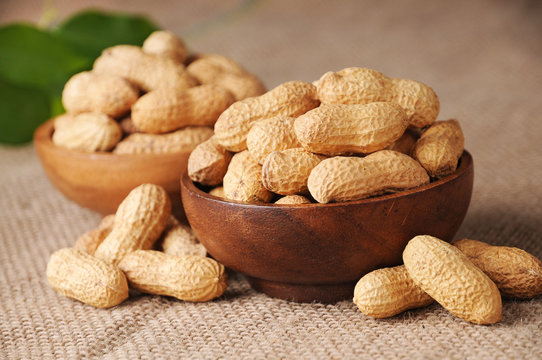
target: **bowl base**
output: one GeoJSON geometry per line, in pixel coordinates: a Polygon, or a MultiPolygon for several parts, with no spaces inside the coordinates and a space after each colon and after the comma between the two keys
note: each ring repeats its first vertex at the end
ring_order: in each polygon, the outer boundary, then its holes
{"type": "Polygon", "coordinates": [[[296,284],[272,281],[255,278],[245,275],[246,278],[253,289],[273,297],[290,301],[304,303],[316,302],[325,303],[332,303],[353,298],[354,290],[356,282],[351,282],[335,284],[296,284]]]}

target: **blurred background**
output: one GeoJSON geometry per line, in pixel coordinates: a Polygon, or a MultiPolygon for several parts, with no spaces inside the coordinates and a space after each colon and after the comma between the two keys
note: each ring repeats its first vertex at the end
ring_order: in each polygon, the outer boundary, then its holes
{"type": "MultiPolygon", "coordinates": [[[[414,79],[432,86],[440,97],[441,107],[440,119],[457,118],[463,127],[467,147],[474,156],[476,169],[475,192],[471,214],[466,221],[471,236],[506,238],[507,233],[537,231],[535,225],[542,217],[539,203],[542,199],[542,158],[541,154],[542,120],[542,2],[533,0],[480,0],[436,1],[426,0],[392,1],[345,0],[341,1],[241,0],[205,1],[146,1],[98,0],[94,1],[72,0],[31,1],[25,0],[1,0],[0,5],[0,24],[4,26],[10,23],[26,21],[51,30],[76,13],[89,8],[142,15],[158,27],[171,30],[180,35],[193,52],[214,52],[231,57],[262,78],[269,88],[290,80],[314,81],[327,71],[353,66],[373,68],[389,76],[414,79]],[[510,230],[496,228],[494,233],[477,234],[476,221],[490,220],[498,225],[500,217],[510,220],[510,216],[518,218],[510,230]],[[487,212],[475,204],[491,202],[491,209],[487,212]]],[[[0,60],[7,55],[0,52],[0,60]]]]}

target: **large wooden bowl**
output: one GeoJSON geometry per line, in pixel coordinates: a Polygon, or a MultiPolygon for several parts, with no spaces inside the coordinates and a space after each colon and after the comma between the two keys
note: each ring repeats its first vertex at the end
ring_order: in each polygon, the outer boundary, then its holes
{"type": "Polygon", "coordinates": [[[104,215],[116,212],[118,206],[132,189],[143,183],[151,183],[163,186],[169,194],[172,201],[174,214],[183,220],[184,215],[179,192],[179,178],[186,168],[189,152],[165,154],[122,155],[104,152],[87,153],[66,149],[55,145],[52,141],[53,121],[51,120],[38,127],[34,134],[34,145],[46,174],[54,186],[69,199],[80,205],[104,215]]]}
{"type": "Polygon", "coordinates": [[[408,241],[416,235],[429,234],[450,242],[465,217],[471,198],[473,183],[473,161],[471,155],[465,151],[455,174],[424,186],[394,194],[343,203],[294,205],[252,204],[230,201],[210,195],[195,186],[185,173],[181,179],[182,202],[189,222],[198,238],[213,257],[231,269],[245,274],[252,287],[271,296],[301,302],[331,302],[352,298],[355,284],[364,274],[379,268],[402,264],[402,252],[408,241]]]}

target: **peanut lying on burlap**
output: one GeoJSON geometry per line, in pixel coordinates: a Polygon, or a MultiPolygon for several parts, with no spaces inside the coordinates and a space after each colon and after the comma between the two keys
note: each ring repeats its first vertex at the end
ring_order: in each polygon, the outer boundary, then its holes
{"type": "MultiPolygon", "coordinates": [[[[463,151],[463,135],[455,120],[434,122],[439,112],[439,101],[433,90],[424,84],[411,80],[389,78],[376,71],[362,68],[348,68],[335,73],[327,73],[312,84],[301,81],[286,82],[259,96],[235,102],[221,114],[215,124],[214,147],[204,143],[189,157],[189,175],[192,180],[206,186],[215,186],[224,182],[224,198],[247,202],[268,202],[280,195],[306,195],[307,201],[324,203],[356,200],[418,187],[455,171],[463,151]],[[227,165],[226,152],[239,154],[227,165]],[[427,131],[423,128],[433,124],[427,131]]],[[[195,61],[189,70],[197,77],[204,79],[198,72],[202,69],[212,69],[209,74],[222,68],[231,74],[241,74],[243,70],[218,56],[195,61]]]]}
{"type": "Polygon", "coordinates": [[[105,49],[95,62],[92,70],[74,75],[65,85],[62,100],[67,112],[55,120],[53,142],[57,145],[75,150],[90,152],[99,151],[112,151],[118,154],[136,155],[141,154],[158,154],[188,152],[210,136],[194,136],[193,127],[206,127],[205,131],[212,134],[212,127],[221,113],[235,101],[264,94],[265,88],[259,79],[233,60],[221,55],[208,55],[190,56],[182,39],[168,31],[154,31],[144,42],[142,47],[130,45],[118,45],[105,49]],[[96,116],[109,117],[111,121],[95,121],[90,124],[67,126],[78,118],[88,116],[83,114],[96,114],[96,116]]]}
{"type": "Polygon", "coordinates": [[[61,249],[52,255],[47,267],[47,277],[50,284],[56,291],[63,295],[97,307],[108,308],[119,304],[128,297],[128,286],[143,292],[154,294],[172,296],[185,301],[207,301],[221,296],[227,287],[227,275],[223,266],[214,260],[206,257],[206,250],[198,240],[188,225],[182,224],[169,214],[170,199],[164,189],[156,185],[144,184],[131,191],[121,204],[116,214],[105,217],[97,228],[86,233],[77,240],[74,248],[61,249]],[[150,250],[159,247],[162,251],[150,250]]]}
{"type": "Polygon", "coordinates": [[[473,323],[482,324],[492,324],[500,321],[502,316],[501,296],[524,299],[542,295],[542,262],[532,255],[518,248],[499,246],[492,246],[481,241],[462,239],[452,245],[429,235],[421,235],[413,238],[407,245],[403,253],[404,266],[380,269],[367,274],[360,279],[354,291],[354,302],[364,314],[377,318],[394,316],[406,310],[429,305],[434,299],[455,315],[473,323]]]}

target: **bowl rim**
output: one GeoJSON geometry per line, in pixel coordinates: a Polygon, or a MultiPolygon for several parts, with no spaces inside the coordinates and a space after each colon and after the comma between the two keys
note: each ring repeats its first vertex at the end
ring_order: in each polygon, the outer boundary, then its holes
{"type": "Polygon", "coordinates": [[[192,151],[173,152],[169,153],[129,154],[118,154],[106,151],[84,152],[58,146],[52,140],[52,136],[54,129],[54,118],[51,118],[43,123],[35,130],[33,138],[34,142],[36,148],[47,148],[48,150],[63,154],[70,157],[83,159],[102,160],[109,161],[113,159],[140,159],[144,158],[151,159],[158,157],[176,157],[182,154],[187,154],[192,151]]]}
{"type": "Polygon", "coordinates": [[[264,208],[269,207],[296,208],[323,207],[328,208],[335,207],[339,207],[347,205],[357,205],[377,203],[378,202],[412,195],[435,188],[452,181],[462,176],[470,170],[473,166],[473,162],[472,155],[465,148],[459,160],[459,164],[455,172],[445,177],[421,186],[393,193],[357,200],[341,202],[323,203],[291,204],[259,203],[250,203],[227,199],[209,194],[197,187],[189,177],[187,171],[184,171],[180,179],[181,185],[181,192],[187,191],[192,193],[201,198],[215,202],[227,204],[233,204],[237,206],[249,208],[264,208]]]}

